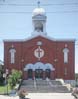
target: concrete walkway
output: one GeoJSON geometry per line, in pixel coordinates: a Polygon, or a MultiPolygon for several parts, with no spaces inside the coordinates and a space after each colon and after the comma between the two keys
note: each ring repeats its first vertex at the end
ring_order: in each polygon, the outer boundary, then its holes
{"type": "MultiPolygon", "coordinates": [[[[72,94],[70,93],[29,93],[26,98],[29,99],[74,99],[74,97],[70,95],[72,94]]],[[[19,99],[19,97],[17,96],[8,96],[0,95],[0,99],[19,99]]]]}

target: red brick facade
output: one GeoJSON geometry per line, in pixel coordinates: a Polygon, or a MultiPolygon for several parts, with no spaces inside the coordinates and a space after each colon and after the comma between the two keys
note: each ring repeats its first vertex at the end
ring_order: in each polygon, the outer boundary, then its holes
{"type": "MultiPolygon", "coordinates": [[[[40,36],[36,36],[38,37],[35,37],[29,40],[23,41],[4,41],[4,61],[6,68],[8,68],[10,72],[13,68],[14,69],[22,70],[23,74],[23,79],[27,79],[28,78],[28,74],[27,71],[24,71],[25,66],[30,63],[35,64],[37,62],[41,62],[45,64],[48,63],[52,64],[55,69],[54,71],[50,72],[50,77],[51,79],[62,78],[66,80],[74,80],[75,68],[75,48],[74,44],[75,42],[73,40],[63,41],[60,40],[60,41],[51,40],[47,38],[40,36]],[[38,60],[39,59],[34,56],[34,50],[38,48],[37,42],[39,41],[42,42],[41,49],[45,50],[44,51],[44,56],[38,60]],[[15,63],[13,64],[10,63],[10,55],[9,51],[11,48],[13,44],[14,49],[16,50],[15,57],[15,63]],[[65,48],[65,44],[66,46],[69,50],[68,57],[68,63],[64,63],[64,58],[63,49],[65,48]],[[67,72],[65,75],[65,69],[67,70],[66,73],[67,72]]],[[[42,77],[44,79],[46,78],[46,74],[44,70],[43,72],[42,77]]],[[[32,78],[34,78],[35,74],[35,71],[33,71],[32,76],[33,74],[32,78]]]]}

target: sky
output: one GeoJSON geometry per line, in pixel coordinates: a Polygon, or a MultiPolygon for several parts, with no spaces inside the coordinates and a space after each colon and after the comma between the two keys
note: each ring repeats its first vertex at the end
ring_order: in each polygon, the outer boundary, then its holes
{"type": "MultiPolygon", "coordinates": [[[[3,40],[6,39],[24,39],[30,37],[32,32],[33,32],[32,18],[32,14],[33,10],[37,7],[37,4],[38,0],[0,0],[0,60],[3,60],[4,62],[4,53],[3,40]]],[[[75,72],[78,73],[78,0],[39,0],[40,2],[40,6],[45,9],[47,18],[46,29],[46,31],[48,35],[49,36],[56,39],[69,39],[71,38],[76,40],[75,45],[75,72]]]]}

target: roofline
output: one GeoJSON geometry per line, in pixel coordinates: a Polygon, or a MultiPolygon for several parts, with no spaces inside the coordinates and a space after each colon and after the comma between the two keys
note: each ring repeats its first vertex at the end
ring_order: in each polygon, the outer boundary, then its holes
{"type": "Polygon", "coordinates": [[[5,42],[24,42],[35,38],[39,36],[40,36],[52,41],[59,41],[60,43],[60,41],[64,42],[73,41],[75,42],[77,40],[73,39],[58,39],[50,38],[52,37],[45,35],[39,34],[35,36],[30,36],[29,38],[23,39],[6,39],[2,41],[5,42]]]}

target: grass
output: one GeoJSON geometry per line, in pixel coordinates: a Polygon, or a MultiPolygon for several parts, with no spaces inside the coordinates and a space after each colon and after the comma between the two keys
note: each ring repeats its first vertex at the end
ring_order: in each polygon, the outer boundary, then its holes
{"type": "Polygon", "coordinates": [[[4,86],[0,86],[0,94],[6,94],[10,92],[11,90],[9,84],[8,86],[6,85],[4,86]]]}

